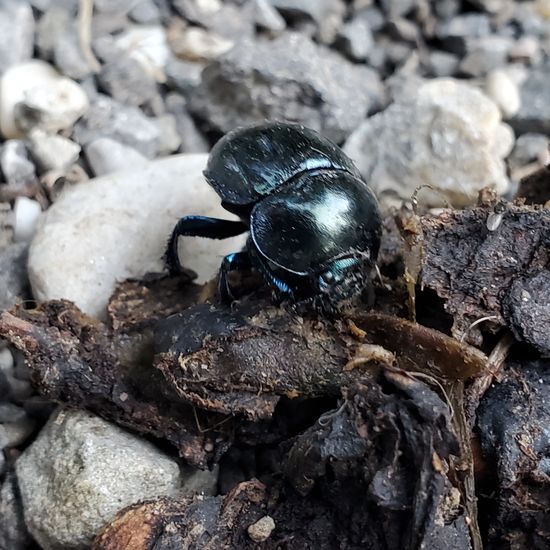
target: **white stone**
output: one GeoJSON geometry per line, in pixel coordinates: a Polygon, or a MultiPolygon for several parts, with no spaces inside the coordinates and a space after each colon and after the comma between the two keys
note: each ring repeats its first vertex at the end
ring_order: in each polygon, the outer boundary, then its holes
{"type": "Polygon", "coordinates": [[[32,155],[43,170],[64,170],[78,160],[81,149],[80,145],[60,135],[49,134],[39,129],[34,129],[29,133],[30,148],[32,155]]]}
{"type": "Polygon", "coordinates": [[[498,105],[505,119],[511,118],[518,113],[521,106],[521,99],[518,85],[512,79],[505,70],[496,69],[487,74],[485,85],[485,91],[490,98],[498,105]]]}
{"type": "Polygon", "coordinates": [[[0,132],[7,138],[15,138],[20,137],[33,126],[55,133],[60,130],[70,128],[78,118],[86,112],[89,106],[87,95],[79,84],[66,77],[62,76],[50,65],[40,60],[34,60],[11,67],[0,77],[0,132]]]}
{"type": "Polygon", "coordinates": [[[11,374],[13,370],[14,364],[14,360],[13,355],[8,348],[0,349],[0,371],[6,374],[11,374]]]}
{"type": "MultiPolygon", "coordinates": [[[[117,282],[132,277],[140,277],[149,272],[157,272],[163,269],[162,258],[167,241],[176,222],[180,217],[191,214],[236,219],[221,207],[220,198],[206,182],[202,174],[208,155],[178,155],[155,161],[65,188],[55,203],[45,212],[29,252],[29,275],[34,296],[41,301],[56,298],[65,298],[73,301],[86,313],[100,317],[104,316],[106,304],[117,282]]],[[[212,240],[192,238],[180,238],[180,257],[183,264],[199,273],[199,283],[217,274],[223,255],[239,250],[244,244],[245,236],[224,240],[212,240]]]]}
{"type": "Polygon", "coordinates": [[[62,410],[53,415],[31,446],[26,449],[16,463],[16,472],[20,487],[26,526],[44,550],[64,548],[88,548],[99,529],[113,518],[120,509],[138,501],[162,495],[175,495],[181,486],[182,480],[178,464],[146,441],[86,412],[62,410]]]}
{"type": "Polygon", "coordinates": [[[345,142],[344,150],[356,163],[362,174],[383,202],[390,197],[408,201],[419,186],[427,184],[441,191],[437,194],[425,188],[419,198],[424,206],[445,206],[445,198],[455,207],[475,204],[480,188],[491,186],[501,195],[509,189],[510,182],[506,174],[504,159],[513,147],[513,134],[508,126],[503,123],[497,105],[483,93],[471,85],[451,79],[442,78],[432,80],[420,86],[414,99],[398,101],[382,112],[364,121],[345,142]]]}
{"type": "Polygon", "coordinates": [[[172,49],[177,56],[191,61],[206,61],[215,59],[231,49],[235,43],[211,31],[208,31],[199,27],[187,27],[172,39],[172,49]]]}
{"type": "Polygon", "coordinates": [[[115,46],[125,52],[137,61],[154,77],[157,82],[165,82],[166,78],[164,68],[170,56],[170,49],[167,42],[165,29],[159,25],[135,25],[116,36],[115,42],[115,46]]]}
{"type": "Polygon", "coordinates": [[[269,537],[276,526],[275,522],[271,516],[266,515],[261,518],[256,522],[248,527],[247,531],[251,539],[255,542],[265,542],[269,537]]]}
{"type": "Polygon", "coordinates": [[[148,159],[132,147],[123,144],[115,140],[108,138],[98,138],[88,144],[85,148],[86,157],[93,172],[96,176],[100,176],[121,170],[130,166],[135,168],[141,164],[147,163],[148,159]]]}
{"type": "Polygon", "coordinates": [[[35,233],[39,217],[42,211],[40,204],[37,201],[21,196],[16,198],[14,208],[14,240],[17,242],[30,241],[35,233]]]}

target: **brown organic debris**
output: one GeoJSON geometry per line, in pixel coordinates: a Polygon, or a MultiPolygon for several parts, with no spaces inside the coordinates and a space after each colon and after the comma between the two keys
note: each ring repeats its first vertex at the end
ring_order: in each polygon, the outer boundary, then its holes
{"type": "Polygon", "coordinates": [[[203,409],[226,414],[243,414],[252,419],[270,418],[281,396],[307,397],[338,396],[342,388],[359,379],[372,377],[372,369],[358,368],[358,365],[397,367],[408,371],[424,373],[445,379],[467,379],[481,372],[486,362],[484,354],[437,331],[383,314],[365,314],[355,320],[356,330],[351,332],[317,316],[299,317],[267,304],[260,308],[244,302],[229,310],[206,304],[197,306],[158,323],[156,330],[158,361],[156,365],[183,400],[203,409]],[[357,329],[365,334],[371,346],[367,348],[357,337],[357,329]]]}
{"type": "Polygon", "coordinates": [[[424,383],[413,380],[404,373],[381,374],[376,381],[350,387],[341,406],[324,414],[308,429],[291,441],[282,466],[283,478],[267,487],[254,481],[241,484],[226,497],[199,497],[170,501],[164,499],[132,507],[121,513],[96,541],[94,550],[131,547],[140,550],[157,550],[175,547],[212,548],[248,548],[277,549],[292,543],[292,548],[318,548],[324,550],[340,547],[352,549],[369,548],[438,548],[451,537],[454,542],[451,548],[466,550],[471,547],[460,495],[447,476],[450,453],[457,452],[457,442],[452,432],[449,408],[424,383]],[[266,524],[260,533],[257,527],[262,521],[266,524]]]}
{"type": "Polygon", "coordinates": [[[520,206],[509,204],[503,214],[499,226],[492,232],[487,227],[487,220],[494,210],[489,207],[480,207],[462,211],[446,210],[438,215],[426,216],[421,219],[424,238],[423,249],[423,264],[419,284],[435,291],[444,300],[447,311],[454,316],[454,331],[458,337],[477,319],[491,316],[493,324],[509,326],[516,336],[530,343],[545,353],[550,353],[550,347],[547,336],[550,332],[550,210],[532,206],[520,206]],[[537,315],[528,315],[533,308],[537,308],[537,315]]]}
{"type": "Polygon", "coordinates": [[[189,497],[178,500],[163,498],[133,505],[119,513],[115,519],[100,533],[93,546],[92,550],[170,550],[178,548],[193,548],[207,550],[217,550],[221,548],[255,548],[254,542],[250,538],[246,528],[262,518],[267,498],[265,486],[257,480],[239,484],[227,497],[189,497]]]}
{"type": "Polygon", "coordinates": [[[41,394],[49,399],[92,411],[125,427],[166,439],[175,445],[181,454],[192,464],[205,466],[208,454],[204,449],[205,442],[210,439],[198,432],[191,409],[172,394],[162,378],[151,366],[152,353],[146,336],[134,335],[133,341],[126,338],[117,340],[105,326],[81,312],[70,302],[60,300],[49,302],[35,310],[26,310],[21,307],[12,312],[5,312],[0,315],[0,336],[25,353],[34,385],[41,394]]]}

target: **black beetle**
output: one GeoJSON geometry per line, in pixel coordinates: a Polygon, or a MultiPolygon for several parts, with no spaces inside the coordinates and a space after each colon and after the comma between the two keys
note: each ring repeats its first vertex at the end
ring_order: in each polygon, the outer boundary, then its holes
{"type": "Polygon", "coordinates": [[[224,258],[221,266],[219,287],[223,299],[233,298],[225,276],[229,270],[255,267],[280,297],[299,300],[320,296],[332,303],[358,293],[376,260],[380,244],[381,222],[377,200],[350,159],[335,144],[313,131],[297,124],[268,123],[239,129],[227,134],[213,147],[204,173],[208,182],[220,196],[225,209],[240,216],[241,222],[198,216],[187,216],[180,219],[173,230],[164,257],[171,274],[181,271],[177,248],[178,236],[195,236],[222,239],[250,231],[245,251],[231,254],[224,258]]]}

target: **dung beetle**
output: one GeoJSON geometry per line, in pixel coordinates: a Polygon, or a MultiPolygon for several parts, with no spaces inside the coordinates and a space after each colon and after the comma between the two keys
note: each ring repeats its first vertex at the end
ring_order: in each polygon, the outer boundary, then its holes
{"type": "Polygon", "coordinates": [[[356,295],[362,290],[377,256],[380,244],[381,220],[376,197],[361,177],[353,162],[334,144],[314,131],[297,124],[273,122],[234,130],[224,136],[212,149],[204,174],[208,182],[221,198],[223,208],[239,216],[241,222],[200,216],[185,216],[178,221],[170,237],[165,255],[166,264],[172,274],[181,271],[177,247],[178,237],[183,236],[223,239],[250,231],[245,250],[227,255],[222,262],[219,280],[221,298],[229,301],[233,297],[227,278],[228,271],[253,267],[261,273],[278,298],[296,301],[319,297],[331,303],[356,295]]]}

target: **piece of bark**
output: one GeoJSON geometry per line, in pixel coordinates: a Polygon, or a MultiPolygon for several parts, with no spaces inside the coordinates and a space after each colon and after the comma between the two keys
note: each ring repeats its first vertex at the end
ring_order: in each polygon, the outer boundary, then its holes
{"type": "Polygon", "coordinates": [[[216,438],[217,432],[201,433],[197,426],[193,410],[172,393],[162,377],[151,365],[152,357],[151,344],[145,335],[138,335],[132,342],[126,337],[118,341],[103,324],[79,311],[70,301],[49,301],[36,310],[15,309],[13,313],[5,312],[0,315],[0,336],[22,351],[31,370],[32,382],[39,393],[51,400],[86,409],[128,428],[170,441],[190,464],[205,467],[209,459],[225,450],[226,440],[217,451],[205,450],[216,438]]]}
{"type": "Polygon", "coordinates": [[[156,365],[183,400],[200,408],[224,414],[243,414],[252,419],[267,418],[271,416],[280,398],[339,396],[341,388],[358,379],[371,377],[372,368],[381,365],[393,366],[387,357],[394,357],[396,367],[438,377],[465,380],[481,372],[486,362],[484,354],[437,331],[382,314],[363,314],[357,320],[356,335],[343,325],[317,316],[300,317],[265,303],[243,301],[230,309],[203,304],[159,322],[155,330],[157,358],[156,365]],[[386,350],[388,354],[365,355],[361,338],[386,350]],[[363,367],[345,368],[349,364],[363,367]]]}
{"type": "Polygon", "coordinates": [[[491,232],[487,227],[487,219],[494,211],[488,207],[480,207],[462,211],[446,210],[437,216],[425,216],[421,218],[423,241],[422,268],[419,284],[435,291],[445,302],[446,310],[454,316],[454,333],[458,338],[466,332],[470,324],[481,318],[489,317],[493,325],[505,325],[512,329],[516,335],[544,352],[548,347],[548,330],[550,326],[550,305],[548,301],[550,288],[550,210],[533,206],[518,206],[509,204],[504,211],[500,225],[491,232]],[[539,307],[539,314],[536,319],[524,313],[526,307],[539,307]],[[531,287],[536,288],[537,295],[529,295],[530,306],[525,301],[531,287]],[[535,323],[539,324],[542,330],[536,328],[535,323]]]}
{"type": "Polygon", "coordinates": [[[503,301],[503,311],[510,328],[518,340],[530,343],[534,346],[546,357],[550,357],[550,270],[539,272],[532,276],[519,277],[513,281],[509,292],[503,301]]]}
{"type": "Polygon", "coordinates": [[[91,550],[172,550],[185,548],[207,550],[217,550],[223,548],[256,548],[246,530],[263,516],[266,505],[267,495],[265,486],[258,481],[249,481],[239,485],[225,497],[189,497],[178,500],[167,498],[162,498],[133,505],[118,513],[115,519],[103,529],[94,542],[91,550]]]}
{"type": "Polygon", "coordinates": [[[477,431],[488,470],[493,475],[485,479],[480,489],[481,499],[480,505],[485,511],[487,526],[487,549],[514,548],[545,549],[550,547],[550,361],[529,358],[522,349],[521,355],[508,361],[500,381],[492,384],[482,399],[478,411],[477,431]]]}
{"type": "Polygon", "coordinates": [[[206,285],[197,285],[191,282],[196,277],[193,272],[187,271],[176,277],[170,277],[160,274],[150,276],[143,280],[130,279],[118,284],[109,301],[107,309],[111,326],[116,332],[127,331],[135,331],[149,326],[157,320],[182,311],[194,304],[204,300],[207,290],[206,285]]]}

